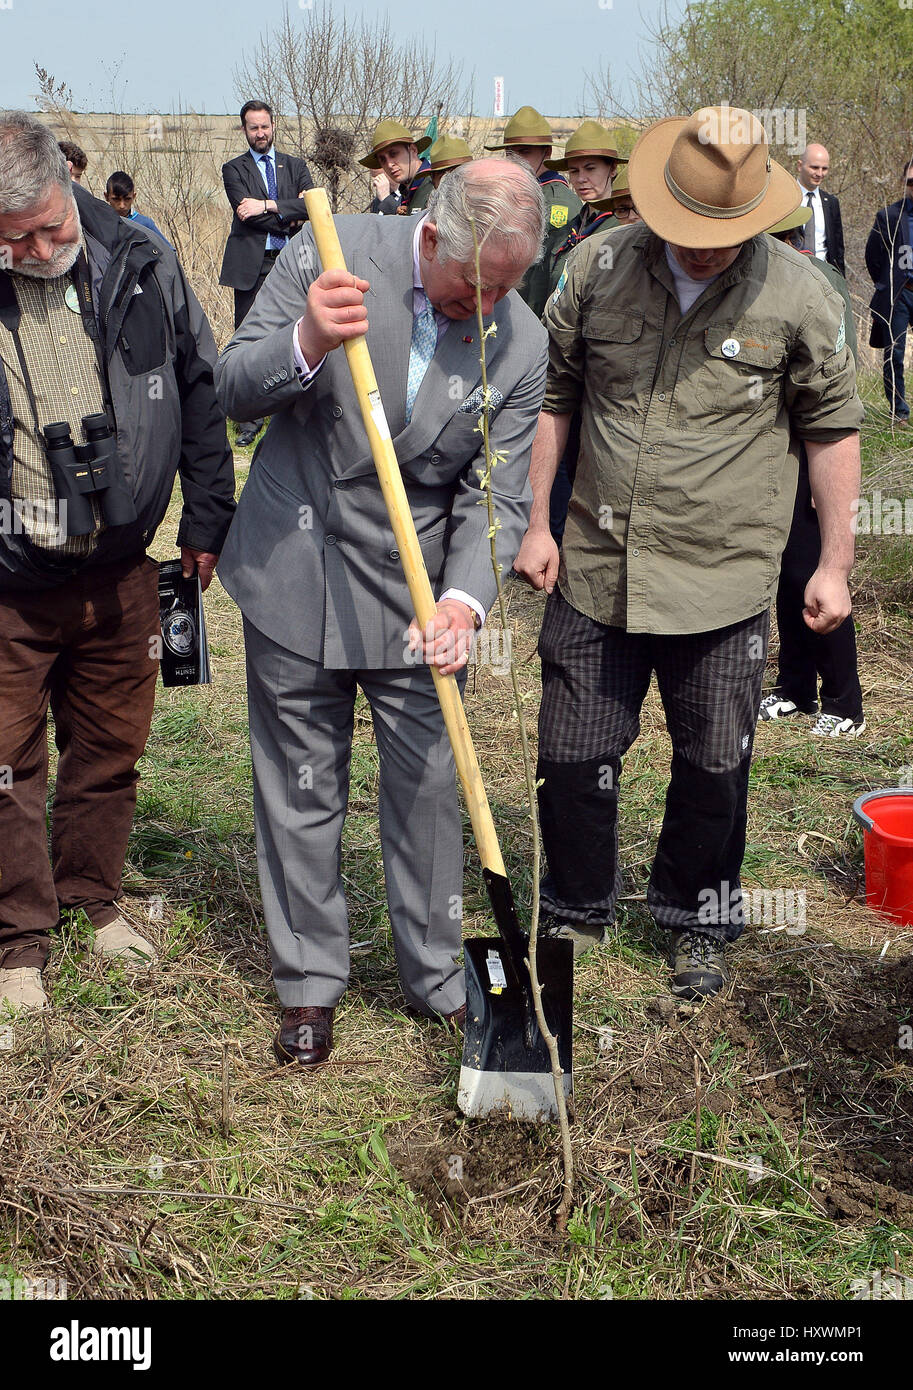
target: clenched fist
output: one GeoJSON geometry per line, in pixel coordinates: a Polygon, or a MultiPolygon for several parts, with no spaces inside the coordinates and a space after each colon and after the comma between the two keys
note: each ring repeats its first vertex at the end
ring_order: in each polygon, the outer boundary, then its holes
{"type": "Polygon", "coordinates": [[[369,282],[341,269],[324,270],[309,287],[306,310],[300,322],[298,332],[299,345],[309,368],[315,367],[327,353],[345,341],[366,334],[368,326],[367,314],[364,303],[364,294],[369,290],[369,282]]]}

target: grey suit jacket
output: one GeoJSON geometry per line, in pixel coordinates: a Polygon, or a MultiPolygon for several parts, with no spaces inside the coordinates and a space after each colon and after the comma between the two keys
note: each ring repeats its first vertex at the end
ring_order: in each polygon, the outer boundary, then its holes
{"type": "MultiPolygon", "coordinates": [[[[334,350],[306,388],[296,376],[291,329],[305,309],[307,288],[320,272],[310,228],[306,227],[282,251],[247,317],[221,355],[215,376],[220,402],[231,418],[273,417],[257,451],[217,571],[226,589],[253,625],[287,649],[336,669],[401,668],[412,607],[343,350],[334,350]]],[[[405,425],[405,395],[412,329],[414,220],[363,216],[336,219],[348,268],[370,282],[367,341],[435,597],[456,587],[490,608],[496,592],[490,559],[487,512],[479,482],[481,436],[477,431],[480,374],[477,320],[450,323],[422,380],[409,425],[405,425]]],[[[531,496],[528,481],[529,455],[545,387],[547,340],[544,328],[513,290],[495,306],[496,334],[487,338],[488,378],[497,406],[492,419],[491,444],[508,455],[495,469],[493,495],[499,520],[498,555],[506,577],[527,526],[531,496]]]]}

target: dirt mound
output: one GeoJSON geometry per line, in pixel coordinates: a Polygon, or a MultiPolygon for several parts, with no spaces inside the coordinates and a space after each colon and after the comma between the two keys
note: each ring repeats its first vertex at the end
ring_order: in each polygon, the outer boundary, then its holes
{"type": "Polygon", "coordinates": [[[455,1209],[484,1198],[529,1203],[531,1191],[537,1193],[537,1200],[551,1191],[555,1172],[554,1130],[550,1127],[491,1122],[476,1124],[450,1112],[441,1117],[434,1140],[410,1139],[388,1146],[392,1163],[412,1188],[426,1199],[436,1216],[444,1203],[455,1209]]]}

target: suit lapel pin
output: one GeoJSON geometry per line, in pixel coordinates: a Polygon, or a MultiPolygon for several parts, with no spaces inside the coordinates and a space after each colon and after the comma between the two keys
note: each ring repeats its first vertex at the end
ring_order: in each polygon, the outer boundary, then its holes
{"type": "Polygon", "coordinates": [[[464,343],[469,344],[473,343],[473,339],[472,336],[464,336],[462,340],[464,343]]]}

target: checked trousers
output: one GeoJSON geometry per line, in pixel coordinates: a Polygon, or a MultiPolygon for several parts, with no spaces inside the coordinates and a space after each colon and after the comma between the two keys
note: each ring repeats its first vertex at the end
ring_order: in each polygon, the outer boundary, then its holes
{"type": "Polygon", "coordinates": [[[570,923],[611,925],[620,888],[617,822],[622,759],[640,732],[640,711],[655,670],[673,751],[663,822],[647,891],[648,905],[657,924],[675,933],[694,926],[720,940],[733,940],[742,933],[740,874],[745,845],[748,778],[769,634],[769,608],[741,622],[711,632],[679,635],[635,634],[599,623],[575,610],[555,588],[547,603],[539,644],[543,686],[539,725],[539,810],[549,871],[542,884],[542,909],[570,923]]]}

